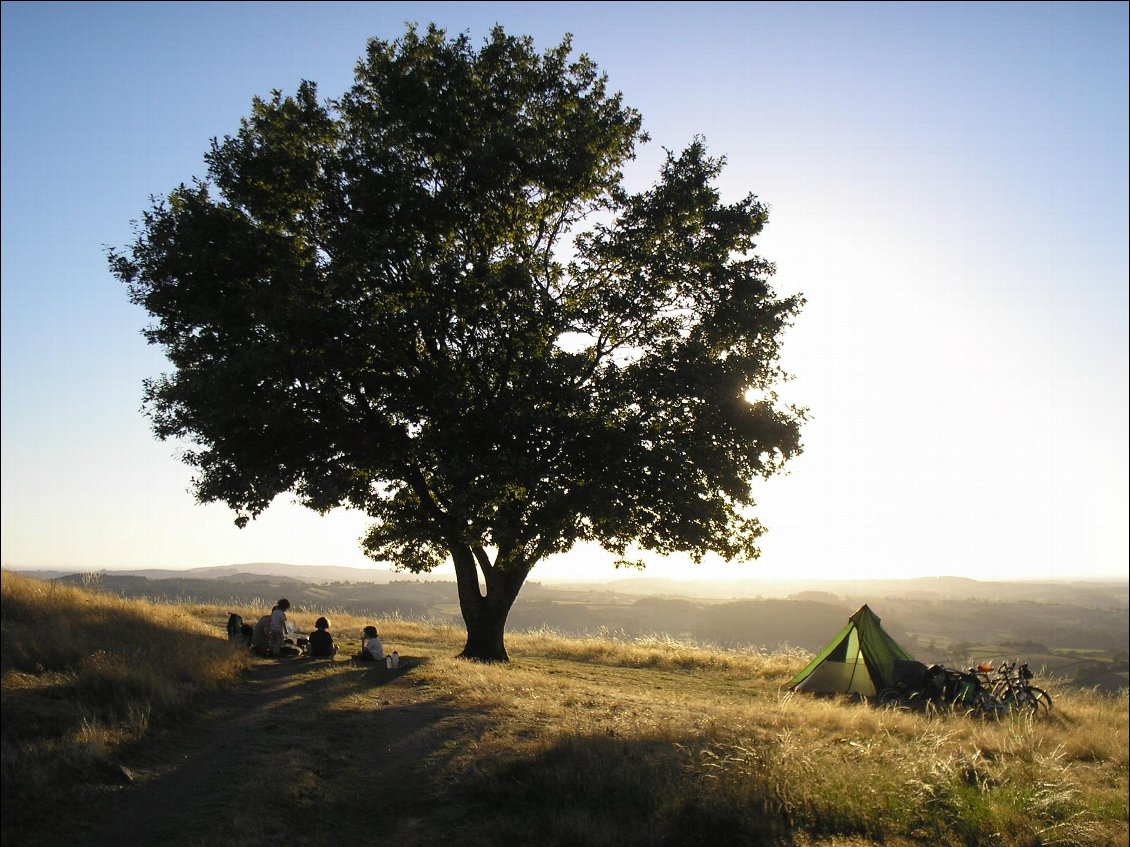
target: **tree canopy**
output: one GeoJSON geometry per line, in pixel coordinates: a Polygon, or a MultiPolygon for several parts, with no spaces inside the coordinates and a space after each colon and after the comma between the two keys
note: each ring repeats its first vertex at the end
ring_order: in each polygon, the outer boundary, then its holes
{"type": "Polygon", "coordinates": [[[302,81],[294,95],[257,98],[235,134],[212,142],[205,177],[181,185],[142,214],[132,245],[109,253],[110,268],[153,318],[145,336],[165,351],[173,371],[145,383],[146,409],[158,438],[185,440],[198,500],[227,503],[242,526],[286,491],[318,512],[349,506],[373,518],[361,543],[369,557],[418,573],[453,560],[468,637],[464,656],[505,660],[504,619],[535,563],[589,540],[623,557],[632,548],[750,560],[764,529],[751,512],[753,479],[771,476],[799,452],[804,410],[779,403],[779,344],[803,300],[777,296],[768,283],[775,268],[752,252],[768,212],[754,195],[725,204],[716,184],[724,162],[709,155],[701,137],[666,157],[654,186],[636,194],[624,189],[623,169],[645,138],[640,119],[585,55],[574,58],[569,38],[540,54],[531,40],[494,29],[479,48],[432,26],[391,41],[370,39],[351,88],[338,98],[320,100],[314,82],[302,81]]]}

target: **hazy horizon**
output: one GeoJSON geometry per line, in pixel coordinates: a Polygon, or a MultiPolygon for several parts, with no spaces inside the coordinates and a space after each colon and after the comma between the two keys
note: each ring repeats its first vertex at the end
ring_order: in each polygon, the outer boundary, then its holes
{"type": "MultiPolygon", "coordinates": [[[[808,577],[774,576],[758,573],[750,573],[706,577],[689,575],[684,570],[668,569],[660,573],[649,568],[641,571],[630,569],[586,569],[546,568],[534,568],[528,579],[529,583],[558,584],[601,584],[629,580],[650,580],[666,583],[681,583],[689,586],[708,583],[716,585],[751,583],[774,585],[806,584],[837,586],[841,584],[867,582],[900,583],[956,580],[977,582],[1034,583],[1047,584],[1066,583],[1130,585],[1130,576],[1078,575],[1059,577],[996,579],[981,579],[953,574],[922,575],[918,576],[858,577],[848,575],[808,577]]],[[[229,569],[282,567],[300,570],[351,570],[388,575],[392,580],[455,581],[455,572],[449,565],[431,572],[416,574],[406,571],[396,571],[386,564],[367,566],[331,565],[307,565],[291,562],[267,562],[255,561],[167,568],[142,566],[123,566],[100,568],[79,568],[63,565],[32,566],[6,565],[2,567],[16,572],[115,573],[157,571],[166,573],[222,570],[229,569]]]]}
{"type": "MultiPolygon", "coordinates": [[[[2,522],[0,561],[24,568],[69,561],[79,570],[205,567],[258,560],[370,568],[357,543],[368,521],[352,512],[319,516],[281,499],[243,531],[225,506],[195,504],[177,444],[156,442],[140,410],[143,380],[169,370],[168,362],[140,336],[149,320],[107,270],[105,248],[125,246],[150,199],[204,174],[209,141],[236,132],[254,97],[314,80],[323,99],[344,93],[369,36],[395,40],[409,21],[437,24],[480,45],[495,22],[546,50],[572,32],[575,52],[588,54],[652,135],[626,174],[631,191],[653,182],[665,148],[680,150],[702,133],[710,153],[728,161],[719,185],[727,202],[755,192],[771,211],[756,253],[778,266],[773,285],[779,295],[804,294],[808,303],[783,341],[781,365],[795,376],[782,395],[812,411],[789,475],[756,484],[757,516],[767,527],[760,560],[745,565],[656,560],[645,576],[712,579],[908,578],[943,574],[982,580],[1122,579],[1130,559],[1128,371],[1128,8],[1127,4],[699,3],[31,3],[2,4],[2,522]]],[[[623,577],[601,551],[581,547],[568,558],[535,566],[534,581],[623,577]]]]}

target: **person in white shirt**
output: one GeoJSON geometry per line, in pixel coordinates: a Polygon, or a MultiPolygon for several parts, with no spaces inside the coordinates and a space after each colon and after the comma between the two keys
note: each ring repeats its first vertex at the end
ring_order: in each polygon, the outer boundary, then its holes
{"type": "Polygon", "coordinates": [[[286,612],[290,607],[289,601],[285,598],[279,600],[271,612],[270,619],[270,653],[274,656],[279,656],[287,633],[287,623],[286,612]]]}
{"type": "Polygon", "coordinates": [[[375,626],[370,625],[364,628],[363,633],[362,647],[361,651],[355,658],[364,661],[383,661],[385,657],[382,643],[379,637],[375,626]]]}

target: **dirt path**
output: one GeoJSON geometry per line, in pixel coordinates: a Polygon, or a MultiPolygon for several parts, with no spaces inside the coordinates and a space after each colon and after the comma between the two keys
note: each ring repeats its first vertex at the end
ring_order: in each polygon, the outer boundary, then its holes
{"type": "Polygon", "coordinates": [[[311,847],[352,847],[374,843],[406,846],[431,843],[443,822],[430,769],[451,736],[465,731],[465,717],[444,710],[406,667],[397,672],[350,661],[258,660],[242,686],[218,698],[205,714],[179,727],[155,733],[143,747],[124,756],[107,783],[84,792],[29,844],[94,847],[211,847],[215,845],[311,847]]]}

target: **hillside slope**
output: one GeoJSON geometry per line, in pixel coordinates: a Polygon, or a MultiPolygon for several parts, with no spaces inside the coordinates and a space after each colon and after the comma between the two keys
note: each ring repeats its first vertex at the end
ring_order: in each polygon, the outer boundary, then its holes
{"type": "MultiPolygon", "coordinates": [[[[639,595],[594,585],[569,588],[531,583],[524,588],[508,617],[509,632],[549,629],[570,636],[671,637],[735,648],[820,650],[860,605],[869,604],[893,638],[919,660],[961,666],[1021,658],[1058,679],[1115,692],[1130,683],[1130,614],[1125,593],[1085,584],[1067,585],[981,583],[971,580],[941,579],[842,583],[840,589],[867,592],[840,596],[829,591],[806,591],[788,597],[720,598],[639,595]]],[[[317,569],[290,567],[283,576],[269,571],[284,566],[263,564],[258,574],[233,569],[203,569],[151,578],[134,573],[71,574],[56,581],[73,585],[96,585],[100,590],[134,598],[232,605],[253,619],[267,610],[279,596],[287,596],[295,608],[374,617],[393,617],[461,624],[455,583],[407,579],[384,582],[330,581],[302,582],[293,575],[317,569]]]]}

